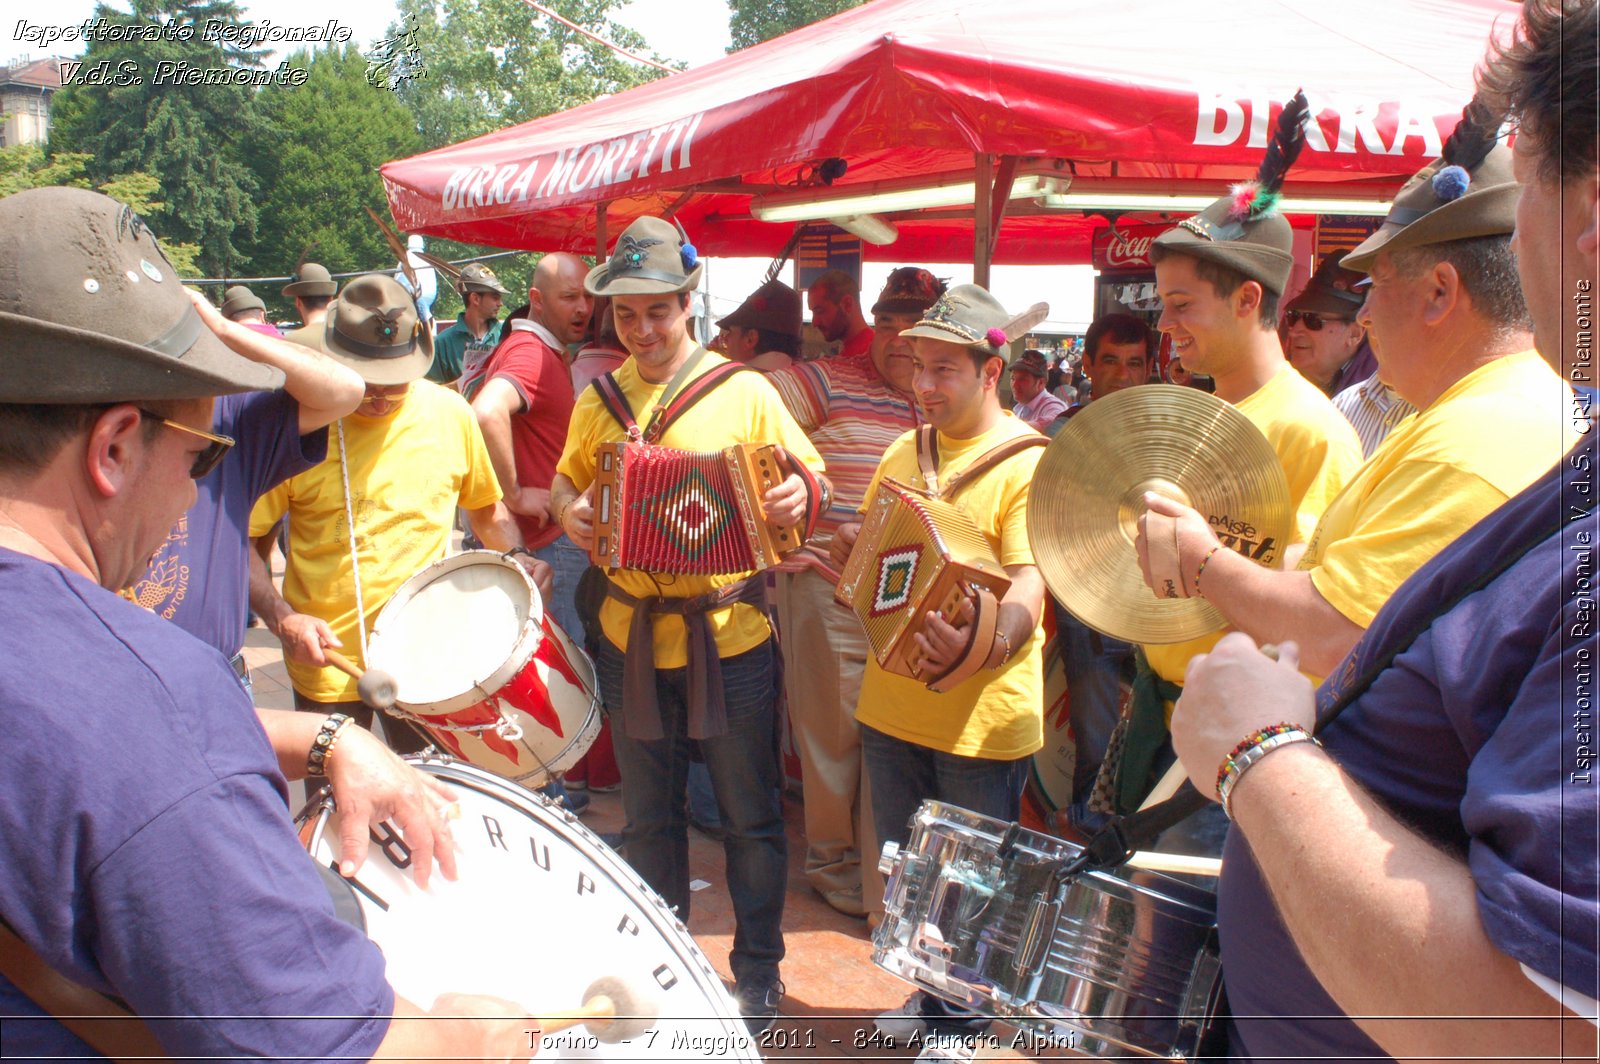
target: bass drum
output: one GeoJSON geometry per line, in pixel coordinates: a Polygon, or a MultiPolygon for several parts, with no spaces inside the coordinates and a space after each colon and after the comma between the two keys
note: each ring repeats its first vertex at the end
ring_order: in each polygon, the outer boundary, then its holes
{"type": "MultiPolygon", "coordinates": [[[[537,1058],[629,1060],[760,1060],[753,1040],[716,972],[674,915],[625,862],[571,816],[539,796],[470,765],[432,758],[410,760],[418,769],[455,790],[462,815],[453,822],[459,877],[454,883],[435,873],[426,892],[415,887],[409,854],[398,832],[374,832],[360,874],[352,881],[369,937],[385,952],[389,981],[398,993],[426,1008],[444,991],[490,994],[518,1001],[534,1016],[579,1008],[584,989],[601,976],[621,979],[658,1019],[643,1035],[614,1044],[600,1042],[581,1026],[543,1036],[537,1058]]],[[[337,813],[323,791],[297,818],[306,848],[321,866],[336,867],[337,813]]]]}

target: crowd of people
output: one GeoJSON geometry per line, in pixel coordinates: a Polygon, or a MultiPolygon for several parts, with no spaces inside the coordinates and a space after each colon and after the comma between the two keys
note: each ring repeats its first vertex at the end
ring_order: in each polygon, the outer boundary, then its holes
{"type": "MultiPolygon", "coordinates": [[[[692,903],[687,840],[696,778],[717,810],[733,914],[732,996],[751,1031],[764,1031],[783,1009],[787,862],[778,729],[786,711],[803,773],[804,877],[831,908],[877,925],[885,906],[876,857],[927,799],[1016,822],[1031,758],[1043,747],[1047,621],[1052,612],[1076,747],[1072,792],[1057,828],[1079,841],[1144,804],[1163,778],[1185,777],[1212,803],[1163,832],[1154,849],[1222,858],[1216,911],[1230,1015],[1219,1032],[1238,1059],[1593,1058],[1600,991],[1600,851],[1588,687],[1593,655],[1593,298],[1600,244],[1594,0],[1527,0],[1514,36],[1491,47],[1473,100],[1437,160],[1409,179],[1369,240],[1323,262],[1287,301],[1295,241],[1276,194],[1299,148],[1287,120],[1257,177],[1153,241],[1159,321],[1112,313],[1091,323],[1076,368],[1017,342],[1019,320],[994,293],[911,266],[894,269],[868,310],[852,276],[830,270],[802,293],[772,279],[699,338],[690,307],[705,267],[676,221],[640,216],[595,267],[563,252],[541,258],[521,307],[484,263],[460,270],[461,317],[436,331],[409,288],[383,272],[339,281],[311,262],[287,285],[300,325],[284,334],[247,287],[228,287],[219,307],[184,287],[142,219],[104,194],[69,188],[33,189],[0,199],[0,586],[10,607],[0,671],[13,763],[0,790],[0,999],[8,1056],[115,1056],[126,1049],[51,1010],[21,958],[129,1007],[170,1056],[527,1059],[535,1020],[521,1003],[470,993],[411,1003],[391,988],[378,947],[338,916],[289,819],[287,780],[327,781],[340,806],[339,871],[359,871],[370,827],[392,820],[412,852],[416,885],[455,875],[448,788],[403,761],[427,736],[371,711],[340,659],[364,665],[372,622],[402,582],[449,551],[454,533],[521,564],[558,624],[589,649],[609,728],[566,785],[622,790],[621,855],[685,922],[692,903]],[[1294,514],[1286,542],[1215,526],[1181,499],[1145,494],[1134,549],[1152,596],[1207,599],[1228,628],[1181,644],[1130,645],[1103,636],[1052,601],[1035,560],[1027,515],[1037,468],[1046,444],[1088,405],[1182,372],[1255,425],[1280,465],[1294,514]],[[773,444],[779,470],[751,516],[805,541],[769,574],[594,567],[602,452],[627,440],[690,452],[773,444]],[[1006,573],[1005,591],[922,616],[909,670],[880,659],[839,585],[854,555],[877,550],[863,522],[884,485],[959,505],[1006,573]],[[240,646],[252,610],[281,642],[298,711],[256,710],[240,646]],[[804,358],[802,304],[833,353],[804,358]],[[268,564],[287,532],[282,587],[268,564]]],[[[920,989],[876,1025],[935,1059],[994,1021],[920,989]]]]}

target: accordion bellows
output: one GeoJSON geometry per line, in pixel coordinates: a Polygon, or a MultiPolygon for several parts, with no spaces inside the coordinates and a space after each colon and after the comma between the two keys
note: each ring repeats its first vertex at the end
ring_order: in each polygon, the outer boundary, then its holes
{"type": "Polygon", "coordinates": [[[1010,587],[1010,580],[988,541],[965,511],[952,503],[935,499],[886,477],[868,504],[863,524],[836,591],[836,600],[853,609],[862,620],[874,657],[887,672],[929,682],[920,665],[921,654],[912,636],[923,629],[926,613],[937,610],[949,621],[964,600],[975,597],[977,588],[987,588],[998,601],[1010,587]]]}
{"type": "Polygon", "coordinates": [[[710,452],[692,452],[635,442],[604,443],[598,448],[594,498],[595,530],[591,559],[599,566],[663,573],[708,575],[744,573],[768,568],[802,546],[801,528],[768,524],[761,509],[765,492],[784,480],[772,445],[742,444],[710,452]]]}

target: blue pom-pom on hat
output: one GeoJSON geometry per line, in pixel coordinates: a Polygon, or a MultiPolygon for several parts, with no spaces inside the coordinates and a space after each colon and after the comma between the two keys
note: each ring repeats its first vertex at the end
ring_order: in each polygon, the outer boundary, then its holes
{"type": "Polygon", "coordinates": [[[1466,193],[1471,183],[1471,177],[1467,170],[1458,165],[1450,165],[1441,169],[1432,179],[1432,185],[1435,195],[1445,202],[1457,200],[1466,193]]]}
{"type": "Polygon", "coordinates": [[[686,242],[681,247],[680,252],[683,265],[685,270],[692,270],[698,264],[698,255],[696,247],[691,243],[686,242]]]}

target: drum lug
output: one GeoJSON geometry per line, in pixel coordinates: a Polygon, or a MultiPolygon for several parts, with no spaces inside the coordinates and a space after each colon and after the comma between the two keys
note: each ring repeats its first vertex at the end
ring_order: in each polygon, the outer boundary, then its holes
{"type": "Polygon", "coordinates": [[[1017,954],[1013,961],[1014,968],[1021,974],[1027,977],[1037,971],[1044,961],[1049,947],[1052,942],[1062,906],[1061,895],[1046,901],[1044,894],[1037,894],[1032,899],[1019,936],[1017,954]]]}
{"type": "Polygon", "coordinates": [[[901,848],[899,843],[894,841],[885,842],[878,863],[879,873],[886,877],[893,873],[901,848]]]}

